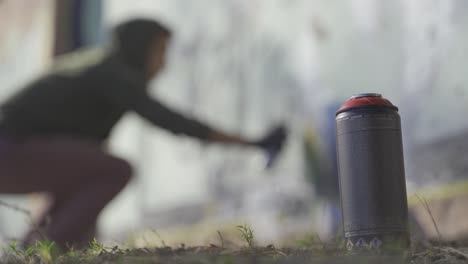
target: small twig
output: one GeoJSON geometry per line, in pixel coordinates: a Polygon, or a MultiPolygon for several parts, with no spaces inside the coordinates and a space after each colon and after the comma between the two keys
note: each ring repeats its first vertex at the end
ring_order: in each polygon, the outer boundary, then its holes
{"type": "Polygon", "coordinates": [[[27,215],[29,218],[32,215],[30,211],[22,208],[15,205],[10,204],[0,200],[0,206],[2,206],[18,212],[20,212],[27,215]]]}
{"type": "Polygon", "coordinates": [[[461,257],[465,259],[468,259],[468,254],[454,248],[448,247],[444,248],[436,248],[443,252],[459,257],[461,257]]]}
{"type": "MultiPolygon", "coordinates": [[[[42,232],[42,228],[34,221],[32,214],[30,211],[20,207],[0,200],[0,206],[2,206],[12,210],[23,214],[27,217],[26,221],[31,227],[32,231],[34,231],[38,233],[42,240],[47,240],[47,239],[46,235],[42,232]]],[[[51,220],[50,214],[45,217],[45,222],[44,227],[46,227],[50,224],[51,220]]]]}
{"type": "Polygon", "coordinates": [[[161,243],[163,247],[167,247],[167,244],[165,242],[162,238],[160,234],[159,234],[157,230],[153,229],[150,230],[157,236],[161,243]]]}
{"type": "Polygon", "coordinates": [[[275,253],[279,254],[285,257],[287,257],[287,254],[279,250],[275,250],[275,253]]]}
{"type": "Polygon", "coordinates": [[[326,245],[320,237],[320,235],[318,233],[314,232],[315,235],[318,241],[318,242],[322,249],[325,249],[326,247],[326,245]]]}
{"type": "Polygon", "coordinates": [[[415,196],[420,202],[423,206],[429,215],[430,217],[437,234],[438,238],[439,246],[443,245],[442,244],[442,237],[437,224],[429,206],[427,202],[424,198],[422,198],[416,194],[415,195],[415,196]]]}
{"type": "Polygon", "coordinates": [[[426,251],[418,253],[413,253],[412,256],[414,257],[423,256],[428,254],[428,253],[427,249],[426,251]]]}
{"type": "Polygon", "coordinates": [[[146,236],[146,234],[143,234],[142,237],[142,239],[145,244],[145,246],[149,247],[151,243],[149,241],[146,236]]]}
{"type": "Polygon", "coordinates": [[[217,229],[217,233],[220,239],[221,244],[221,248],[225,248],[225,244],[224,239],[220,231],[218,230],[217,229]]]}

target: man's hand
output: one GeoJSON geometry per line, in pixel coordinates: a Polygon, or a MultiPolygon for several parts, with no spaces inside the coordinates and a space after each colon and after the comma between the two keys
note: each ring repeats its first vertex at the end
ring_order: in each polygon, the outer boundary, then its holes
{"type": "Polygon", "coordinates": [[[254,143],[254,145],[267,150],[268,149],[276,149],[281,150],[285,140],[287,136],[286,129],[285,127],[281,125],[271,130],[266,136],[254,143]]]}
{"type": "Polygon", "coordinates": [[[281,125],[270,131],[265,137],[253,144],[261,148],[266,152],[267,157],[266,168],[270,168],[274,163],[278,154],[280,153],[282,149],[287,136],[286,128],[281,125]]]}

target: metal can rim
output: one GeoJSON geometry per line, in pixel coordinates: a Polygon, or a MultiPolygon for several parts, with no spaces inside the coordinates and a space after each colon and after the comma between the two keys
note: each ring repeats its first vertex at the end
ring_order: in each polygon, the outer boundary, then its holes
{"type": "Polygon", "coordinates": [[[398,108],[380,94],[378,93],[359,93],[361,94],[356,94],[352,96],[345,102],[341,106],[336,112],[336,116],[343,112],[350,111],[356,109],[370,107],[384,107],[389,108],[398,112],[398,108]]]}
{"type": "Polygon", "coordinates": [[[354,106],[342,107],[336,111],[335,116],[337,116],[342,113],[359,109],[363,109],[370,108],[368,109],[377,108],[384,108],[393,110],[397,112],[399,111],[399,108],[397,106],[391,105],[379,105],[373,104],[375,105],[370,104],[368,105],[360,105],[354,106]]]}

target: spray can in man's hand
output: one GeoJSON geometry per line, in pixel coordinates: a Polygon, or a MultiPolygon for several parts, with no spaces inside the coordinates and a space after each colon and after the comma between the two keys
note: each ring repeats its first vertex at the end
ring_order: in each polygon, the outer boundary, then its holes
{"type": "Polygon", "coordinates": [[[265,167],[267,169],[272,168],[275,163],[278,156],[282,149],[285,142],[287,138],[287,131],[285,125],[278,125],[268,133],[265,137],[258,141],[254,143],[256,145],[261,148],[265,151],[266,158],[265,167]]]}
{"type": "Polygon", "coordinates": [[[336,114],[338,166],[345,241],[347,249],[351,251],[370,250],[399,251],[409,248],[408,213],[400,117],[398,113],[398,108],[389,101],[378,94],[361,94],[354,96],[342,105],[336,114]]]}

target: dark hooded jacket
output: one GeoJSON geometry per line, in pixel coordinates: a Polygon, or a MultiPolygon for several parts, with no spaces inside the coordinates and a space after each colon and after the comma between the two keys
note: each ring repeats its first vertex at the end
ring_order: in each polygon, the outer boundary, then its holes
{"type": "Polygon", "coordinates": [[[20,138],[48,136],[68,136],[100,141],[107,139],[113,127],[127,111],[133,111],[157,126],[164,128],[176,134],[182,134],[206,140],[211,132],[209,127],[195,120],[190,119],[169,109],[160,102],[150,97],[147,92],[147,81],[144,75],[144,67],[150,43],[154,40],[154,31],[158,30],[159,24],[151,21],[141,20],[135,20],[121,25],[115,30],[113,46],[109,52],[93,51],[81,51],[68,55],[58,60],[50,73],[31,83],[4,103],[0,108],[0,133],[11,137],[20,138]]]}

